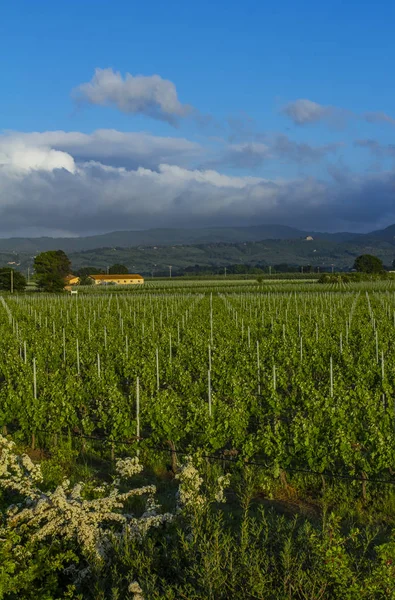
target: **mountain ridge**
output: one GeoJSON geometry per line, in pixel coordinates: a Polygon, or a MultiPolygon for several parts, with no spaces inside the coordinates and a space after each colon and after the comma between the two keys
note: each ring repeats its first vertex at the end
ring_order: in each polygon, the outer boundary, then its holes
{"type": "Polygon", "coordinates": [[[332,233],[298,229],[290,226],[273,224],[271,225],[261,225],[237,227],[181,228],[159,228],[143,230],[123,230],[88,236],[74,237],[22,237],[0,238],[0,252],[25,252],[37,253],[49,250],[61,249],[70,253],[112,247],[123,248],[143,246],[168,246],[219,243],[238,243],[262,241],[266,239],[292,240],[310,236],[317,238],[339,242],[354,241],[365,236],[395,241],[395,225],[366,234],[346,232],[336,232],[332,233]]]}

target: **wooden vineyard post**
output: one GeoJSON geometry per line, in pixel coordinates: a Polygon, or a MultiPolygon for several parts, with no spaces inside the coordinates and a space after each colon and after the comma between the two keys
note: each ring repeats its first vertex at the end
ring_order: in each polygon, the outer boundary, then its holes
{"type": "Polygon", "coordinates": [[[212,291],[210,294],[210,340],[212,346],[213,344],[213,317],[212,298],[212,291]]]}
{"type": "Polygon", "coordinates": [[[331,355],[330,360],[330,395],[333,399],[333,359],[331,355]]]}
{"type": "Polygon", "coordinates": [[[100,356],[98,352],[97,354],[97,365],[98,377],[100,380],[101,376],[101,369],[100,356]]]}
{"type": "Polygon", "coordinates": [[[37,397],[37,385],[36,366],[36,360],[37,359],[33,358],[33,386],[34,398],[36,401],[37,397]]]}
{"type": "MultiPolygon", "coordinates": [[[[37,381],[36,364],[36,360],[34,356],[33,361],[33,388],[34,400],[37,400],[37,381]]],[[[35,433],[33,430],[32,437],[32,442],[31,446],[33,451],[35,448],[35,433]]]]}
{"type": "Polygon", "coordinates": [[[260,358],[259,347],[259,343],[258,339],[256,343],[257,349],[257,371],[258,389],[258,394],[259,396],[261,392],[260,377],[260,358]]]}
{"type": "Polygon", "coordinates": [[[77,363],[77,374],[80,375],[80,362],[79,345],[79,341],[77,337],[76,341],[76,345],[77,363]]]}
{"type": "Polygon", "coordinates": [[[208,370],[208,395],[209,413],[210,418],[212,415],[212,405],[211,386],[211,372],[212,371],[208,370]]]}
{"type": "Polygon", "coordinates": [[[156,349],[156,378],[157,390],[158,392],[160,387],[159,372],[159,359],[158,346],[156,349]]]}
{"type": "MultiPolygon", "coordinates": [[[[140,394],[139,377],[137,377],[136,382],[136,434],[137,440],[139,443],[140,433],[140,394]]],[[[137,456],[139,456],[139,449],[137,449],[137,456]]]]}

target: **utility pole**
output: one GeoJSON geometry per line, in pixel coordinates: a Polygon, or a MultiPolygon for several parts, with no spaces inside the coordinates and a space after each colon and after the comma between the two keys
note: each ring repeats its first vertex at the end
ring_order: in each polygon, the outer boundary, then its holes
{"type": "Polygon", "coordinates": [[[224,271],[224,275],[226,278],[227,274],[227,269],[225,266],[224,271]]]}
{"type": "Polygon", "coordinates": [[[173,266],[169,265],[169,276],[171,279],[172,275],[172,267],[173,266]]]}
{"type": "Polygon", "coordinates": [[[332,275],[334,272],[334,265],[333,264],[331,265],[332,275]]]}
{"type": "Polygon", "coordinates": [[[271,271],[272,267],[270,265],[269,267],[269,273],[271,276],[271,271]]]}
{"type": "Polygon", "coordinates": [[[11,279],[10,286],[10,290],[12,294],[14,290],[13,287],[14,287],[13,284],[13,269],[11,269],[10,276],[10,281],[11,279]]]}
{"type": "Polygon", "coordinates": [[[27,282],[29,285],[30,279],[30,267],[28,267],[27,274],[27,282]]]}

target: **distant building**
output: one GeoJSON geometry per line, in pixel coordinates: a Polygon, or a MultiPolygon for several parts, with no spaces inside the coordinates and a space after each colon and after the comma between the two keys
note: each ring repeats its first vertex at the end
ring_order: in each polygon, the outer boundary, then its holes
{"type": "Polygon", "coordinates": [[[313,237],[309,235],[310,236],[306,236],[305,239],[304,237],[305,241],[313,241],[314,239],[313,237]]]}
{"type": "Polygon", "coordinates": [[[66,285],[70,286],[73,285],[78,285],[80,282],[80,278],[71,274],[69,275],[68,275],[64,278],[66,285]]]}
{"type": "Polygon", "coordinates": [[[95,285],[117,284],[118,285],[129,285],[142,284],[144,283],[144,279],[141,275],[137,274],[118,274],[120,275],[112,274],[101,274],[97,275],[91,275],[89,276],[93,281],[95,285]]]}

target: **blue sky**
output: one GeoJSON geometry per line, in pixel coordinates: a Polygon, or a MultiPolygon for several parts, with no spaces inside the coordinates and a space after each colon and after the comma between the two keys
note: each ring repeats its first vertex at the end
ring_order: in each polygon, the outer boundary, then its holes
{"type": "Polygon", "coordinates": [[[73,0],[62,2],[14,0],[2,4],[0,23],[0,51],[2,59],[0,158],[0,234],[81,234],[117,229],[163,226],[219,225],[279,222],[308,228],[368,230],[395,222],[394,148],[395,116],[393,79],[395,4],[385,0],[376,9],[372,3],[261,2],[144,2],[73,0]],[[119,132],[117,142],[109,131],[119,132]]]}

